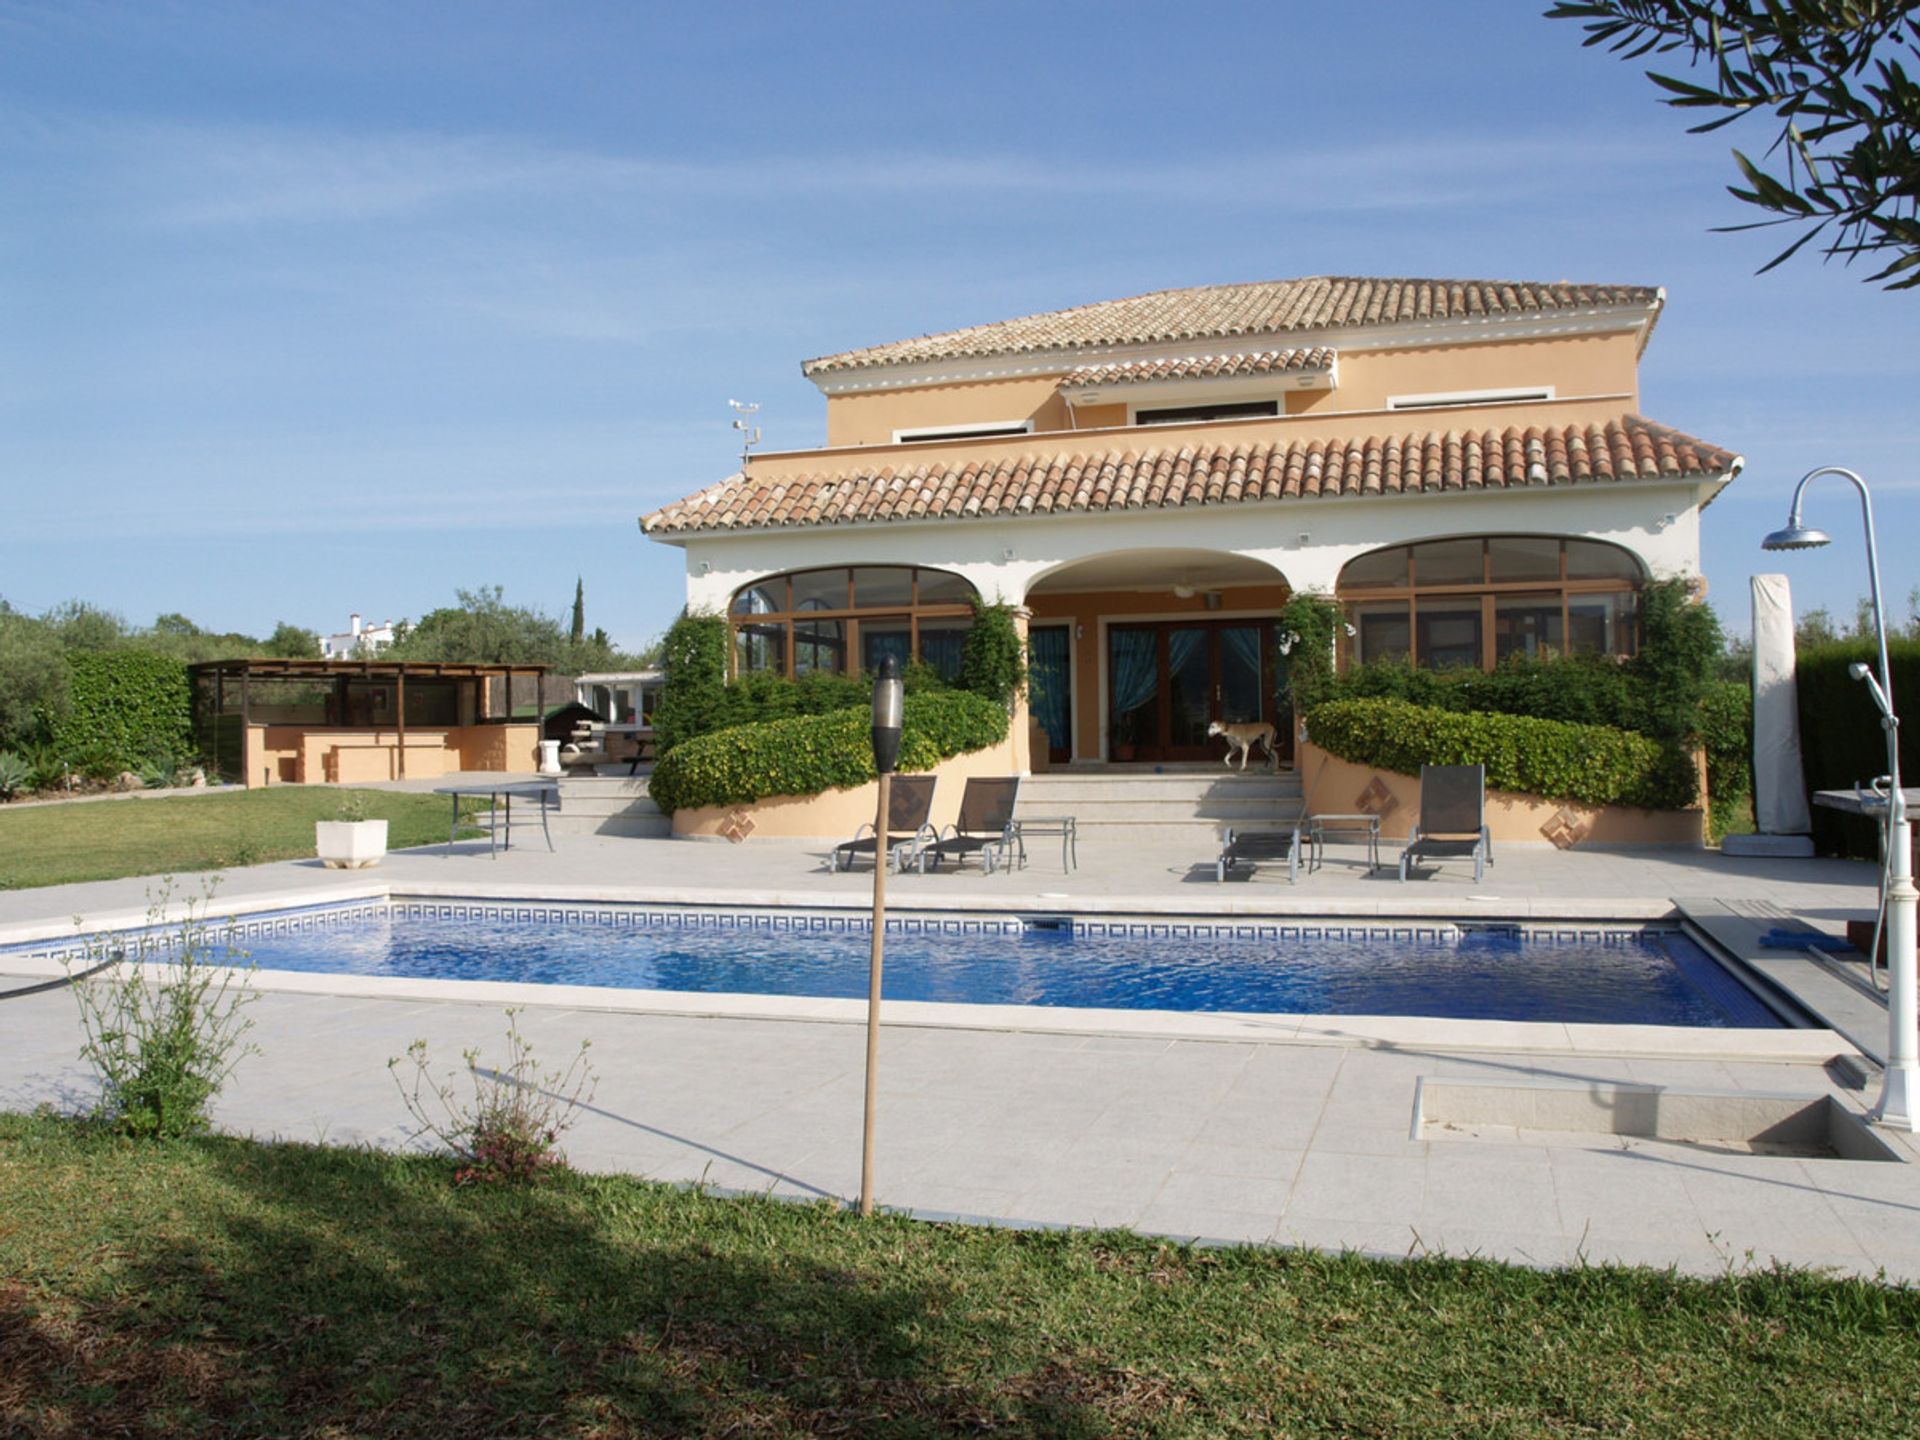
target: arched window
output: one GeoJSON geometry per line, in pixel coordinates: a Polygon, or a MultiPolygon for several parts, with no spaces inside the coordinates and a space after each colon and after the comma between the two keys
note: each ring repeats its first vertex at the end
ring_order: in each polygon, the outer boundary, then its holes
{"type": "Polygon", "coordinates": [[[1436,540],[1384,548],[1354,559],[1341,572],[1337,593],[1355,633],[1344,642],[1344,657],[1353,664],[1397,659],[1428,668],[1467,666],[1490,669],[1512,654],[1543,658],[1573,653],[1631,657],[1637,650],[1638,594],[1646,576],[1639,560],[1625,549],[1605,542],[1545,535],[1497,535],[1436,540]]]}
{"type": "Polygon", "coordinates": [[[885,655],[893,654],[903,663],[921,660],[950,680],[958,676],[962,639],[972,623],[973,586],[959,576],[942,571],[908,566],[859,566],[797,571],[762,579],[736,592],[730,605],[734,673],[768,671],[793,677],[815,671],[842,672],[851,669],[876,669],[885,655]]]}

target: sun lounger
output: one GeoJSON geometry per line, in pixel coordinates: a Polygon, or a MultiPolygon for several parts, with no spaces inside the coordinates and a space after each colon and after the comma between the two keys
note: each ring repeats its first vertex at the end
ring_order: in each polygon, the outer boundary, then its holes
{"type": "Polygon", "coordinates": [[[969,854],[979,854],[986,873],[1009,863],[1019,851],[1020,843],[1013,821],[1020,783],[1020,776],[1001,777],[972,777],[967,780],[958,818],[954,824],[941,831],[933,843],[920,849],[918,859],[922,872],[938,868],[943,859],[952,858],[957,863],[969,854]]]}
{"type": "MultiPolygon", "coordinates": [[[[929,819],[936,777],[931,775],[895,775],[890,782],[887,855],[889,868],[897,873],[912,864],[925,847],[938,839],[929,819]]],[[[857,856],[875,857],[879,839],[872,823],[864,823],[852,839],[835,847],[829,857],[830,869],[850,870],[857,856]]]]}
{"type": "Polygon", "coordinates": [[[1216,879],[1223,883],[1236,868],[1255,869],[1260,863],[1277,863],[1283,859],[1287,865],[1289,883],[1296,883],[1302,850],[1302,828],[1296,824],[1289,828],[1268,830],[1243,830],[1230,827],[1224,833],[1222,850],[1216,865],[1216,879]]]}
{"type": "Polygon", "coordinates": [[[1400,858],[1399,879],[1406,881],[1415,862],[1456,858],[1472,858],[1476,884],[1483,878],[1485,864],[1492,863],[1490,835],[1485,822],[1484,767],[1480,765],[1422,766],[1419,815],[1400,858]]]}

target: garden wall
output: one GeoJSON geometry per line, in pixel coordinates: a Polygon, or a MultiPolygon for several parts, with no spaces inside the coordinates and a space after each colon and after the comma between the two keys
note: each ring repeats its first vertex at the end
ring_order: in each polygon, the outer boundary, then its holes
{"type": "MultiPolygon", "coordinates": [[[[749,804],[680,809],[672,816],[675,837],[705,839],[807,839],[837,843],[851,838],[862,823],[871,824],[877,811],[877,780],[861,786],[830,790],[814,796],[770,797],[749,804]],[[745,827],[734,817],[744,817],[745,827]]],[[[1023,733],[993,745],[944,760],[931,771],[937,778],[930,822],[941,828],[956,821],[967,776],[1001,776],[1022,773],[1026,747],[1023,733]]]]}
{"type": "MultiPolygon", "coordinates": [[[[1703,803],[1682,811],[1656,811],[1623,806],[1594,807],[1490,788],[1486,796],[1486,819],[1492,840],[1528,843],[1568,841],[1571,845],[1703,845],[1707,812],[1703,803]]],[[[1372,812],[1380,814],[1382,838],[1405,841],[1419,808],[1419,777],[1345,761],[1308,742],[1301,747],[1299,767],[1308,813],[1372,812]]]]}

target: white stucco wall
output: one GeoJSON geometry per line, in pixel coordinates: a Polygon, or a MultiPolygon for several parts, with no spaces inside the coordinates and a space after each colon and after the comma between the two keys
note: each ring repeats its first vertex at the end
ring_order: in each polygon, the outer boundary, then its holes
{"type": "Polygon", "coordinates": [[[1588,537],[1620,544],[1640,557],[1656,579],[1699,575],[1699,501],[1704,488],[1692,483],[1631,482],[1491,493],[1374,497],[1096,514],[1079,513],[976,521],[912,521],[685,537],[686,550],[688,603],[694,609],[723,610],[736,589],[760,577],[789,570],[848,564],[920,564],[959,572],[988,600],[1024,601],[1032,586],[1060,567],[1103,554],[1144,549],[1216,550],[1262,560],[1281,572],[1294,590],[1332,591],[1345,563],[1380,546],[1448,536],[1491,533],[1540,533],[1588,537]]]}

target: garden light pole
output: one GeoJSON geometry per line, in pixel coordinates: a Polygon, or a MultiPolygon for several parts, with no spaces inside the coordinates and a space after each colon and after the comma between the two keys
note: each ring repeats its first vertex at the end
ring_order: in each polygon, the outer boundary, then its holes
{"type": "Polygon", "coordinates": [[[1888,752],[1887,867],[1883,896],[1888,967],[1889,1037],[1882,1092],[1871,1114],[1886,1127],[1914,1132],[1920,1090],[1920,1004],[1916,997],[1916,906],[1920,896],[1914,885],[1910,826],[1900,778],[1898,718],[1895,711],[1877,558],[1875,526],[1868,487],[1858,474],[1835,465],[1809,471],[1794,488],[1787,526],[1767,536],[1762,543],[1767,551],[1812,548],[1831,543],[1827,534],[1802,523],[1802,496],[1809,482],[1823,475],[1838,475],[1850,481],[1859,493],[1863,510],[1871,598],[1878,648],[1878,678],[1864,663],[1851,666],[1852,677],[1865,682],[1880,713],[1888,752]]]}
{"type": "Polygon", "coordinates": [[[874,877],[866,1049],[863,1145],[859,1214],[864,1217],[872,1214],[878,1040],[884,945],[885,877],[890,857],[889,821],[891,777],[897,764],[901,744],[903,717],[903,686],[896,657],[890,654],[883,658],[875,680],[872,703],[872,744],[878,786],[874,847],[874,877]]]}

